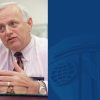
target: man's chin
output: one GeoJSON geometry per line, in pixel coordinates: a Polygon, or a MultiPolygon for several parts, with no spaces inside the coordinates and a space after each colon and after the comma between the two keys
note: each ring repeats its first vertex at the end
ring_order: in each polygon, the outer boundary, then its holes
{"type": "Polygon", "coordinates": [[[9,47],[10,50],[15,51],[20,51],[22,46],[20,45],[14,45],[16,44],[12,45],[9,47]]]}

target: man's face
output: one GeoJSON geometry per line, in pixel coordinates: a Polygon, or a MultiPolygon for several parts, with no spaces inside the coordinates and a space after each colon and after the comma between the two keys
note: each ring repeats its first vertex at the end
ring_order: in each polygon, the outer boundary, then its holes
{"type": "Polygon", "coordinates": [[[27,21],[24,21],[21,11],[16,7],[14,6],[9,6],[1,10],[0,11],[0,37],[5,46],[10,49],[14,51],[19,51],[26,47],[30,41],[30,33],[32,26],[32,21],[30,17],[27,21]]]}

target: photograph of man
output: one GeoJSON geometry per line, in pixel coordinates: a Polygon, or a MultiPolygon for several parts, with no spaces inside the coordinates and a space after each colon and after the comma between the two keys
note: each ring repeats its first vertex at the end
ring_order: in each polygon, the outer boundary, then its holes
{"type": "Polygon", "coordinates": [[[1,4],[0,5],[0,48],[0,93],[4,93],[23,94],[40,94],[47,95],[48,81],[48,53],[47,55],[48,51],[47,49],[48,47],[48,43],[46,38],[42,38],[38,37],[33,34],[32,33],[33,22],[32,18],[28,13],[22,6],[15,2],[14,3],[10,2],[1,4]]]}

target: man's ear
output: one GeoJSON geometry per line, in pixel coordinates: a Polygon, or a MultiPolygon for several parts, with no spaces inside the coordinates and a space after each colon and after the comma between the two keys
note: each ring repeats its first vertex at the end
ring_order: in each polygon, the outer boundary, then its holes
{"type": "Polygon", "coordinates": [[[31,16],[30,19],[29,17],[27,21],[28,25],[32,27],[33,23],[31,16]]]}

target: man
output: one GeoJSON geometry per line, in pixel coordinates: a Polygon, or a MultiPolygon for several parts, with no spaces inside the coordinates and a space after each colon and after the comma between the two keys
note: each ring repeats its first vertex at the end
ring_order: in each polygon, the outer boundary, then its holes
{"type": "Polygon", "coordinates": [[[22,7],[16,3],[9,3],[5,4],[1,4],[0,9],[0,37],[2,42],[0,42],[0,92],[3,93],[18,93],[37,94],[47,94],[47,70],[47,40],[42,38],[39,38],[31,34],[32,26],[32,19],[22,7]],[[19,61],[19,64],[18,62],[18,58],[15,56],[20,53],[21,53],[22,57],[19,61]],[[32,79],[30,77],[36,77],[32,79]],[[42,80],[40,79],[38,78],[42,78],[42,80]]]}

